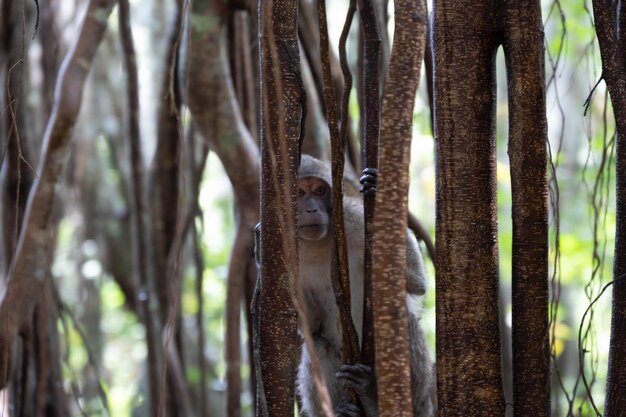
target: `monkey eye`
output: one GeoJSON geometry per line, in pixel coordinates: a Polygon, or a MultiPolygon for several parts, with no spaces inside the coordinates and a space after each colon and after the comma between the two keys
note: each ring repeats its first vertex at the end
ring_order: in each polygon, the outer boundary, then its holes
{"type": "Polygon", "coordinates": [[[300,188],[298,191],[298,193],[299,197],[303,197],[305,194],[304,190],[300,188]]]}
{"type": "Polygon", "coordinates": [[[314,190],[314,194],[318,196],[322,196],[326,194],[326,187],[320,186],[322,187],[319,187],[314,190]]]}

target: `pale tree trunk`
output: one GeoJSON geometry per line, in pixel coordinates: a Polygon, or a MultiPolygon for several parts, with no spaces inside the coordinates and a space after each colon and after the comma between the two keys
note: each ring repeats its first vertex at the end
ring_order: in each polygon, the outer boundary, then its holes
{"type": "Polygon", "coordinates": [[[17,335],[29,321],[42,283],[46,275],[45,259],[51,243],[49,225],[55,193],[55,185],[64,166],[71,133],[80,109],[84,84],[97,48],[107,28],[107,19],[114,4],[115,0],[94,0],[89,3],[81,30],[62,67],[62,72],[58,79],[54,106],[44,136],[42,154],[37,173],[37,178],[30,193],[16,252],[10,268],[9,280],[0,305],[0,315],[2,322],[0,328],[0,387],[6,386],[10,375],[10,361],[12,347],[17,335]]]}
{"type": "Polygon", "coordinates": [[[253,229],[258,220],[259,197],[259,155],[256,143],[246,127],[237,102],[228,66],[225,44],[226,27],[223,23],[215,24],[210,22],[226,22],[225,9],[208,6],[202,1],[193,1],[191,20],[198,23],[205,22],[212,23],[191,25],[188,52],[189,85],[193,86],[187,93],[189,107],[199,131],[210,144],[212,149],[219,157],[233,186],[237,218],[237,231],[229,265],[226,310],[226,354],[228,391],[227,396],[227,415],[235,417],[241,414],[240,396],[241,398],[240,316],[246,279],[253,264],[253,229]]]}
{"type": "Polygon", "coordinates": [[[375,357],[378,393],[379,413],[381,417],[413,416],[411,400],[408,331],[408,321],[405,280],[406,270],[406,245],[408,198],[408,176],[414,100],[419,81],[420,68],[426,45],[427,17],[425,0],[397,0],[395,4],[395,30],[388,73],[386,78],[382,103],[380,143],[380,172],[376,196],[376,208],[373,225],[374,234],[372,253],[373,299],[375,346],[375,357]]]}

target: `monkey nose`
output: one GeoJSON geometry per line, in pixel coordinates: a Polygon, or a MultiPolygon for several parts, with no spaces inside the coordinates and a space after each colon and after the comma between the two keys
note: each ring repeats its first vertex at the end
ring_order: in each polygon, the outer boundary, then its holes
{"type": "Polygon", "coordinates": [[[307,209],[307,212],[310,213],[314,213],[318,211],[318,209],[317,208],[313,208],[311,209],[307,209]]]}

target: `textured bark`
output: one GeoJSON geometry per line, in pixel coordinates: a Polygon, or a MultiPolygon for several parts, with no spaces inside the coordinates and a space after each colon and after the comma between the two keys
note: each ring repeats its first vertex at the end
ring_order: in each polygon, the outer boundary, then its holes
{"type": "Polygon", "coordinates": [[[43,149],[36,180],[30,193],[15,257],[11,266],[8,283],[0,305],[0,315],[2,322],[0,328],[0,389],[8,383],[12,345],[18,333],[30,319],[41,284],[45,276],[45,259],[50,244],[49,235],[50,216],[55,193],[55,185],[65,164],[70,135],[80,109],[83,87],[97,48],[107,28],[107,18],[115,2],[114,0],[94,0],[89,3],[83,24],[75,43],[66,57],[57,85],[55,103],[44,136],[43,149]]]}
{"type": "Polygon", "coordinates": [[[626,16],[623,1],[617,1],[614,7],[613,2],[604,0],[593,0],[593,9],[602,62],[603,74],[610,96],[616,123],[617,134],[615,155],[616,159],[616,231],[613,273],[614,277],[612,308],[611,333],[605,405],[605,417],[614,417],[626,415],[626,397],[623,390],[626,385],[626,336],[626,246],[626,143],[626,65],[626,53],[624,49],[624,25],[618,30],[616,22],[624,23],[626,16]]]}
{"type": "Polygon", "coordinates": [[[507,67],[509,115],[509,154],[511,170],[513,239],[512,258],[512,297],[513,407],[514,416],[519,417],[529,416],[546,417],[550,416],[550,378],[548,307],[548,199],[547,174],[547,121],[546,116],[544,62],[544,37],[540,1],[526,3],[508,2],[504,13],[504,37],[503,44],[507,67]]]}
{"type": "Polygon", "coordinates": [[[379,410],[380,417],[413,416],[410,386],[410,378],[407,307],[406,302],[406,245],[408,198],[408,170],[409,166],[413,108],[419,77],[420,66],[424,56],[427,24],[426,2],[422,0],[400,0],[395,2],[395,31],[388,73],[385,82],[382,106],[380,145],[380,171],[376,196],[376,209],[374,219],[374,233],[372,253],[373,299],[376,363],[379,410]]]}
{"type": "Polygon", "coordinates": [[[244,284],[247,274],[246,266],[253,249],[253,229],[258,220],[259,154],[254,140],[246,128],[236,101],[225,51],[225,10],[209,6],[196,0],[193,5],[190,27],[191,31],[188,48],[189,85],[193,86],[188,93],[189,106],[199,131],[209,142],[220,159],[233,186],[237,216],[237,234],[229,265],[226,311],[226,353],[228,390],[227,411],[229,416],[236,416],[240,414],[241,369],[240,346],[240,318],[244,284]]]}
{"type": "MultiPolygon", "coordinates": [[[[379,22],[373,0],[359,0],[358,3],[363,42],[363,72],[362,77],[363,83],[362,136],[362,160],[366,168],[378,169],[378,153],[380,126],[380,86],[381,38],[378,26],[379,22]]],[[[375,193],[367,193],[363,195],[365,229],[364,274],[364,299],[362,351],[363,363],[373,367],[375,362],[374,321],[372,303],[372,251],[373,221],[375,213],[375,193]]]]}
{"type": "Polygon", "coordinates": [[[360,362],[360,352],[357,333],[351,315],[350,292],[350,281],[343,206],[343,183],[345,144],[339,130],[339,116],[335,99],[335,91],[330,62],[328,31],[325,6],[325,0],[317,0],[320,40],[320,52],[324,89],[324,101],[327,112],[328,125],[331,139],[332,200],[333,244],[331,267],[331,278],[340,315],[341,329],[341,360],[345,363],[355,363],[360,362]]]}
{"type": "MultiPolygon", "coordinates": [[[[260,5],[260,16],[259,21],[261,64],[261,153],[262,159],[261,182],[261,211],[259,291],[259,346],[261,383],[269,416],[284,417],[293,415],[297,340],[296,335],[297,318],[292,301],[298,269],[296,216],[297,208],[297,173],[299,141],[301,130],[302,95],[299,68],[299,48],[297,34],[298,3],[294,0],[269,1],[261,0],[260,5]]],[[[259,406],[257,413],[263,412],[259,406]]]]}
{"type": "Polygon", "coordinates": [[[436,298],[438,411],[440,416],[483,415],[504,416],[505,408],[501,376],[500,333],[498,315],[497,221],[495,140],[495,54],[498,43],[498,28],[493,24],[499,18],[493,5],[487,2],[436,0],[434,4],[434,39],[436,176],[437,195],[436,204],[436,298]]]}

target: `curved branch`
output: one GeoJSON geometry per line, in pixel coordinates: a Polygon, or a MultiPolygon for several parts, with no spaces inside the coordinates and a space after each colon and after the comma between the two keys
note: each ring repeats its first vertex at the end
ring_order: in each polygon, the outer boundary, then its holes
{"type": "Polygon", "coordinates": [[[64,60],[56,86],[55,101],[44,135],[42,154],[38,170],[38,176],[29,195],[29,199],[15,257],[11,266],[7,286],[1,298],[0,315],[0,388],[7,385],[10,374],[10,363],[12,343],[17,335],[28,322],[32,312],[45,275],[45,255],[53,242],[48,240],[52,206],[55,194],[55,185],[64,167],[71,133],[79,113],[84,85],[97,49],[107,28],[107,20],[115,1],[111,0],[92,0],[88,6],[82,27],[73,46],[64,60]]]}
{"type": "Polygon", "coordinates": [[[239,400],[241,383],[240,368],[240,315],[246,271],[244,259],[248,259],[253,247],[253,227],[258,222],[260,157],[255,141],[246,127],[237,103],[226,56],[224,17],[218,9],[207,6],[201,2],[193,2],[188,49],[188,63],[189,85],[194,86],[187,91],[187,102],[199,131],[209,143],[220,159],[233,186],[238,224],[236,240],[229,265],[226,311],[226,350],[228,397],[227,411],[229,416],[237,416],[240,412],[239,400]]]}

